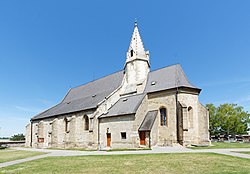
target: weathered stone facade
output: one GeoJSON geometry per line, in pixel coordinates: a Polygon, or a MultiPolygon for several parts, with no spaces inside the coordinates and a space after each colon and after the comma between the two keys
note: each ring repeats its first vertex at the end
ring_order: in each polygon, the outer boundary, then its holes
{"type": "Polygon", "coordinates": [[[178,144],[185,146],[193,144],[209,144],[209,130],[208,132],[209,117],[207,109],[199,103],[198,96],[201,90],[190,84],[180,66],[181,65],[174,65],[155,71],[150,72],[149,52],[145,51],[136,23],[129,48],[127,54],[127,58],[123,72],[119,72],[79,87],[71,89],[62,102],[56,106],[32,118],[30,124],[26,126],[26,146],[41,148],[57,147],[60,148],[77,148],[79,147],[89,149],[122,148],[133,148],[157,146],[171,146],[178,144]],[[110,84],[113,78],[120,80],[120,84],[110,84]],[[102,84],[107,85],[106,89],[100,90],[102,84]]]}

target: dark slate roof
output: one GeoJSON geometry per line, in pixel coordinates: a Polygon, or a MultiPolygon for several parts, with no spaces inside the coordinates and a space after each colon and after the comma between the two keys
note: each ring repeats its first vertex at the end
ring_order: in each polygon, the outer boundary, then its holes
{"type": "Polygon", "coordinates": [[[108,113],[102,115],[98,118],[103,118],[107,117],[116,116],[122,115],[135,114],[142,101],[145,96],[145,94],[138,94],[140,95],[135,95],[127,97],[120,98],[108,111],[108,113]]]}
{"type": "Polygon", "coordinates": [[[61,103],[43,112],[32,118],[32,120],[40,119],[63,114],[79,111],[83,110],[92,109],[96,108],[98,103],[100,102],[106,97],[111,94],[114,90],[118,88],[122,81],[123,77],[123,70],[118,72],[110,75],[99,79],[88,83],[78,87],[70,89],[70,90],[61,103]]]}
{"type": "MultiPolygon", "coordinates": [[[[40,119],[74,112],[90,109],[95,109],[99,103],[112,93],[116,89],[121,85],[122,81],[124,75],[123,70],[107,76],[78,87],[70,89],[70,90],[61,103],[43,112],[32,118],[32,120],[40,119]]],[[[144,94],[127,97],[128,101],[127,102],[128,104],[124,105],[123,99],[121,99],[111,108],[107,114],[101,117],[109,116],[131,114],[135,113],[138,106],[142,100],[144,96],[148,93],[180,87],[186,87],[200,90],[189,82],[180,65],[178,64],[170,66],[157,70],[153,71],[149,73],[147,83],[144,92],[144,94]]]]}
{"type": "Polygon", "coordinates": [[[147,112],[147,113],[139,129],[139,131],[150,131],[152,127],[157,116],[158,111],[156,110],[152,111],[147,112]]]}
{"type": "Polygon", "coordinates": [[[144,92],[147,93],[159,91],[163,90],[170,89],[178,87],[186,87],[191,88],[198,89],[198,88],[191,84],[188,80],[180,65],[178,64],[170,66],[160,69],[156,70],[149,73],[147,84],[144,92]]]}

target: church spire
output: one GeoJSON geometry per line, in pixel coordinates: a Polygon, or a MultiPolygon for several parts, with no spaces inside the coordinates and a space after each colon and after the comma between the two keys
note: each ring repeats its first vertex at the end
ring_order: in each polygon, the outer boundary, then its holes
{"type": "Polygon", "coordinates": [[[126,59],[125,67],[124,67],[126,75],[127,82],[130,84],[139,84],[144,81],[147,77],[149,70],[150,72],[149,55],[149,51],[145,51],[143,43],[138,29],[138,25],[137,21],[135,21],[134,28],[132,36],[129,47],[127,52],[126,59]]]}
{"type": "Polygon", "coordinates": [[[145,61],[149,61],[149,55],[148,57],[149,52],[148,51],[146,52],[144,48],[143,42],[140,35],[138,28],[138,25],[137,20],[135,20],[134,29],[131,40],[129,48],[127,54],[127,58],[126,63],[131,61],[137,58],[147,60],[145,61]]]}

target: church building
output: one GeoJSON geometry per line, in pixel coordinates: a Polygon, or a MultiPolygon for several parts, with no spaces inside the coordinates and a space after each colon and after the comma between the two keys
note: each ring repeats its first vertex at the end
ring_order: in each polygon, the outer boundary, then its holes
{"type": "Polygon", "coordinates": [[[26,127],[26,146],[38,148],[75,148],[98,149],[121,148],[134,148],[158,146],[170,146],[177,145],[188,146],[194,144],[209,144],[209,114],[207,109],[199,102],[198,97],[201,90],[189,82],[182,68],[179,64],[168,66],[154,71],[150,71],[150,59],[149,51],[145,50],[141,37],[139,33],[137,23],[135,23],[134,29],[129,47],[126,56],[126,61],[123,70],[117,72],[74,88],[70,89],[62,101],[53,107],[31,118],[30,122],[26,127]]]}

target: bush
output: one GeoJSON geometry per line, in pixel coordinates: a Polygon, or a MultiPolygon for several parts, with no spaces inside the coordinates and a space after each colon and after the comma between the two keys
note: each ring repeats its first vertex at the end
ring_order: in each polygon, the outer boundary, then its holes
{"type": "Polygon", "coordinates": [[[13,136],[9,139],[12,141],[20,141],[25,140],[25,136],[22,134],[18,134],[13,136]]]}

